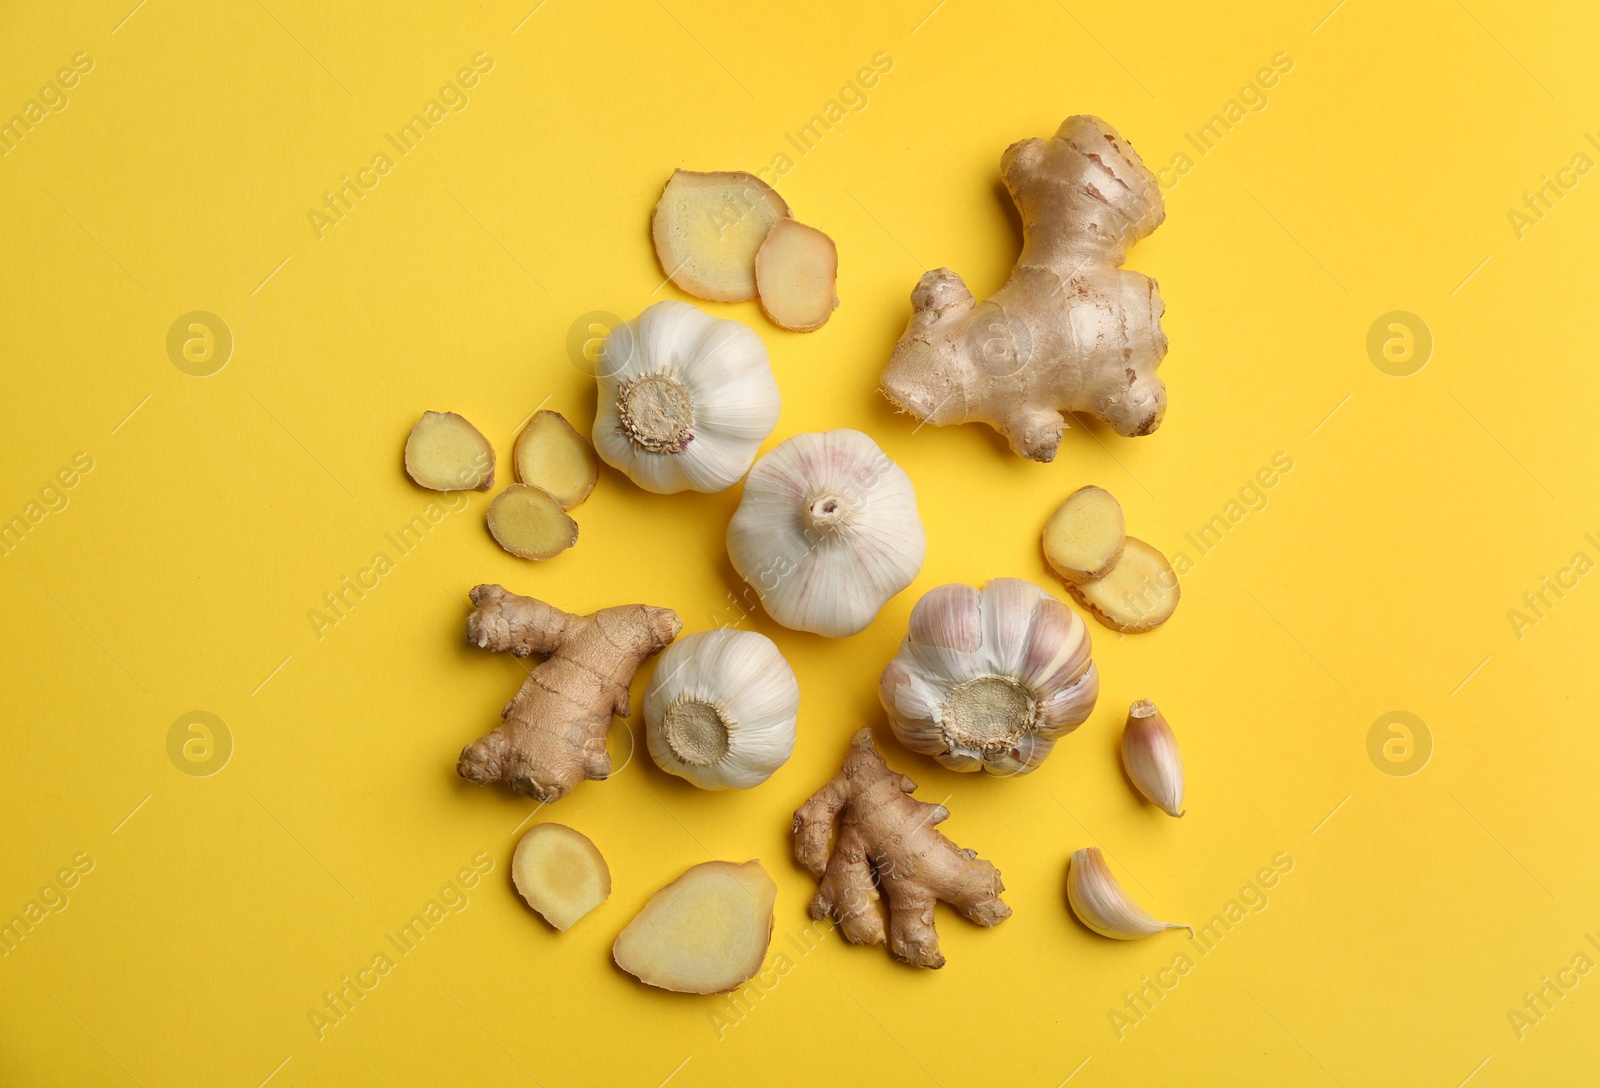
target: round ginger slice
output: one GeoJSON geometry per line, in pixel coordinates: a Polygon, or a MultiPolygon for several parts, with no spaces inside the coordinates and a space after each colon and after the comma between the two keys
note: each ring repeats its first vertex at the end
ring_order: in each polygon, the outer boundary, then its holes
{"type": "Polygon", "coordinates": [[[614,942],[613,957],[619,967],[648,985],[682,993],[711,994],[732,991],[758,973],[766,956],[772,935],[777,887],[757,859],[738,864],[716,861],[697,864],[655,893],[614,942]]]}
{"type": "Polygon", "coordinates": [[[755,256],[755,278],[762,308],[773,322],[790,331],[809,332],[821,328],[839,305],[835,291],[838,260],[836,246],[830,237],[821,231],[788,218],[775,222],[755,256]]]}
{"type": "Polygon", "coordinates": [[[405,469],[412,480],[421,487],[437,491],[488,490],[494,483],[495,455],[492,445],[472,424],[459,414],[428,411],[415,424],[407,439],[404,456],[405,469]]]}
{"type": "Polygon", "coordinates": [[[540,488],[549,494],[566,510],[584,502],[598,481],[598,460],[592,447],[560,413],[546,410],[537,412],[517,440],[513,457],[517,480],[521,483],[540,488]]]}
{"type": "Polygon", "coordinates": [[[1047,562],[1060,577],[1070,583],[1081,583],[1101,578],[1111,572],[1123,551],[1125,538],[1123,513],[1118,502],[1108,491],[1096,486],[1085,486],[1068,496],[1047,522],[1043,535],[1043,549],[1047,562]]]}
{"type": "Polygon", "coordinates": [[[525,559],[544,560],[552,558],[577,543],[578,525],[566,513],[559,502],[543,489],[523,484],[512,484],[494,498],[487,511],[487,524],[492,537],[509,553],[525,559]]]}
{"type": "Polygon", "coordinates": [[[752,174],[743,171],[705,173],[675,170],[656,206],[652,219],[652,238],[662,269],[675,285],[694,296],[716,301],[735,302],[751,300],[757,296],[754,258],[775,223],[791,214],[785,201],[771,187],[752,174]]]}
{"type": "Polygon", "coordinates": [[[1180,597],[1178,578],[1163,553],[1135,537],[1127,537],[1121,557],[1109,573],[1101,578],[1079,584],[1068,582],[1066,587],[1073,598],[1105,626],[1126,633],[1146,632],[1166,621],[1175,609],[1180,597]]]}
{"type": "Polygon", "coordinates": [[[608,897],[611,889],[609,869],[602,855],[587,837],[572,828],[556,823],[544,823],[532,827],[517,844],[512,861],[512,878],[516,890],[543,919],[557,930],[564,932],[608,897]]]}

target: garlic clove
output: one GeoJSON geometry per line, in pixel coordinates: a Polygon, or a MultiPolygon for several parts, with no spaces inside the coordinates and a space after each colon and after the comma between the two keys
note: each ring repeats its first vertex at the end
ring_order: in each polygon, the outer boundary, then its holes
{"type": "Polygon", "coordinates": [[[1181,757],[1174,734],[1162,714],[1151,700],[1139,700],[1130,707],[1121,742],[1121,755],[1129,778],[1141,794],[1168,814],[1175,817],[1183,817],[1184,775],[1181,757]]]}
{"type": "Polygon", "coordinates": [[[755,589],[770,616],[785,626],[836,638],[860,632],[873,620],[886,602],[912,582],[925,559],[926,541],[910,479],[867,435],[851,429],[796,435],[764,455],[749,473],[739,506],[729,524],[726,547],[736,572],[755,589]]]}
{"type": "Polygon", "coordinates": [[[1073,912],[1085,926],[1102,936],[1124,940],[1140,939],[1168,929],[1181,928],[1193,933],[1192,927],[1183,924],[1163,922],[1153,918],[1130,898],[1111,873],[1097,847],[1076,850],[1070,858],[1067,881],[1068,902],[1073,912]]]}
{"type": "Polygon", "coordinates": [[[983,647],[984,628],[980,607],[980,590],[970,585],[954,583],[935,587],[918,600],[909,619],[906,644],[916,662],[928,673],[958,680],[971,679],[982,674],[984,669],[978,653],[983,647]]]}
{"type": "Polygon", "coordinates": [[[659,767],[704,789],[750,788],[768,779],[792,754],[800,693],[794,673],[774,643],[759,633],[725,628],[690,635],[674,643],[675,653],[661,655],[644,700],[647,748],[659,767]]]}
{"type": "Polygon", "coordinates": [[[1013,672],[1026,658],[1038,606],[1047,595],[1036,585],[1017,578],[997,578],[987,582],[980,595],[984,667],[988,671],[1003,670],[1013,672]]]}

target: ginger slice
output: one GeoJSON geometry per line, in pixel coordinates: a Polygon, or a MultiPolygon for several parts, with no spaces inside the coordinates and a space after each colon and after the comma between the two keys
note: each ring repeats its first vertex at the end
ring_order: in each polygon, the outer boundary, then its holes
{"type": "Polygon", "coordinates": [[[781,219],[774,223],[755,256],[755,278],[762,308],[773,322],[790,331],[809,332],[822,327],[839,304],[835,289],[838,260],[836,247],[832,239],[822,231],[790,219],[781,219]]]}
{"type": "Polygon", "coordinates": [[[1065,586],[1074,598],[1105,626],[1127,633],[1149,631],[1167,620],[1176,608],[1180,597],[1180,588],[1176,574],[1162,553],[1147,543],[1130,536],[1126,538],[1121,557],[1109,573],[1101,578],[1079,584],[1068,582],[1065,586]]]}
{"type": "Polygon", "coordinates": [[[1043,532],[1043,549],[1047,562],[1058,575],[1069,582],[1080,583],[1104,577],[1113,569],[1122,553],[1125,539],[1123,513],[1118,502],[1108,491],[1096,486],[1086,486],[1069,495],[1048,521],[1043,532]]]}
{"type": "Polygon", "coordinates": [[[756,298],[755,255],[774,224],[790,214],[787,203],[770,186],[748,172],[698,172],[675,170],[656,207],[652,219],[652,238],[662,268],[672,282],[691,295],[716,301],[735,302],[756,298]]]}
{"type": "Polygon", "coordinates": [[[486,514],[489,532],[505,551],[522,558],[536,560],[550,559],[575,544],[578,537],[578,526],[555,498],[541,488],[523,484],[511,484],[492,501],[486,514]]]}
{"type": "Polygon", "coordinates": [[[583,502],[593,490],[598,478],[598,460],[592,447],[559,412],[544,410],[535,414],[516,442],[513,458],[517,479],[520,483],[540,488],[549,494],[566,510],[583,502]]]}
{"type": "Polygon", "coordinates": [[[648,985],[683,993],[710,994],[731,991],[759,972],[770,943],[777,887],[758,860],[738,864],[716,861],[697,864],[655,894],[616,939],[612,953],[618,966],[648,985]]]}
{"type": "Polygon", "coordinates": [[[512,878],[517,891],[544,920],[559,931],[564,932],[608,897],[611,887],[609,869],[602,855],[588,838],[574,829],[557,823],[544,823],[532,827],[518,843],[512,859],[512,878]]]}
{"type": "Polygon", "coordinates": [[[406,472],[418,486],[437,491],[487,490],[494,484],[495,454],[492,445],[471,423],[456,413],[427,411],[415,424],[407,439],[404,457],[406,472]]]}

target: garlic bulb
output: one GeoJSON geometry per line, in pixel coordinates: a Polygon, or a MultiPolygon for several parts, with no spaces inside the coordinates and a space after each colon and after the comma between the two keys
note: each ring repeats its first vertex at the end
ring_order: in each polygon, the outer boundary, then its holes
{"type": "Polygon", "coordinates": [[[1087,719],[1097,699],[1099,683],[1087,628],[1076,613],[1032,583],[1011,577],[991,580],[981,591],[965,584],[949,584],[932,589],[914,606],[901,650],[881,674],[879,695],[898,739],[910,750],[931,756],[949,769],[1011,775],[1031,772],[1042,763],[1058,740],[1087,719]]]}
{"type": "Polygon", "coordinates": [[[1137,939],[1173,928],[1188,929],[1192,935],[1192,927],[1183,924],[1158,921],[1133,902],[1111,873],[1097,847],[1079,849],[1071,856],[1068,873],[1068,900],[1073,912],[1086,927],[1103,936],[1125,940],[1137,939]]]}
{"type": "Polygon", "coordinates": [[[723,628],[682,637],[662,654],[644,699],[647,747],[658,766],[704,789],[750,788],[766,780],[791,756],[800,694],[795,675],[773,642],[760,633],[723,628]]]}
{"type": "Polygon", "coordinates": [[[739,322],[715,318],[684,302],[664,301],[648,307],[637,319],[614,327],[604,341],[593,437],[596,451],[608,463],[648,491],[665,494],[689,490],[717,492],[727,489],[747,472],[761,444],[777,425],[781,400],[764,345],[754,331],[739,322]]]}
{"type": "Polygon", "coordinates": [[[922,566],[927,546],[910,479],[867,435],[852,429],[796,435],[764,455],[751,471],[728,530],[727,551],[738,574],[755,589],[768,613],[782,625],[835,638],[864,630],[890,598],[910,584],[922,566]]]}
{"type": "Polygon", "coordinates": [[[1141,794],[1168,814],[1177,817],[1183,816],[1184,772],[1176,739],[1164,717],[1151,700],[1139,700],[1130,707],[1121,742],[1121,754],[1128,776],[1141,794]]]}

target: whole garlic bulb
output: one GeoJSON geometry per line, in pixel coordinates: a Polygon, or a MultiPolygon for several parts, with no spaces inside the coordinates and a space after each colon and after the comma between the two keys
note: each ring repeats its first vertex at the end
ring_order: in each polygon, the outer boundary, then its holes
{"type": "Polygon", "coordinates": [[[665,494],[683,491],[719,492],[731,486],[747,472],[760,446],[776,426],[782,401],[763,343],[754,331],[737,321],[715,318],[686,303],[665,300],[649,307],[636,319],[614,327],[604,341],[593,437],[597,454],[645,490],[665,494]]]}
{"type": "Polygon", "coordinates": [[[886,667],[880,679],[880,697],[898,739],[910,750],[931,756],[949,769],[1005,775],[1028,773],[1041,765],[1057,741],[1087,719],[1097,699],[1099,683],[1087,628],[1076,613],[1032,583],[1011,577],[990,580],[982,589],[953,583],[929,590],[914,607],[901,651],[886,667]]]}
{"type": "Polygon", "coordinates": [[[690,635],[676,641],[662,654],[644,699],[647,747],[658,766],[704,789],[750,788],[766,780],[791,756],[800,695],[795,675],[775,644],[761,633],[724,628],[690,635]]]}
{"type": "Polygon", "coordinates": [[[728,530],[727,551],[738,574],[755,589],[771,618],[788,627],[835,638],[864,630],[888,600],[911,583],[925,559],[926,541],[909,476],[866,435],[852,429],[796,435],[764,455],[751,471],[728,530]]]}

